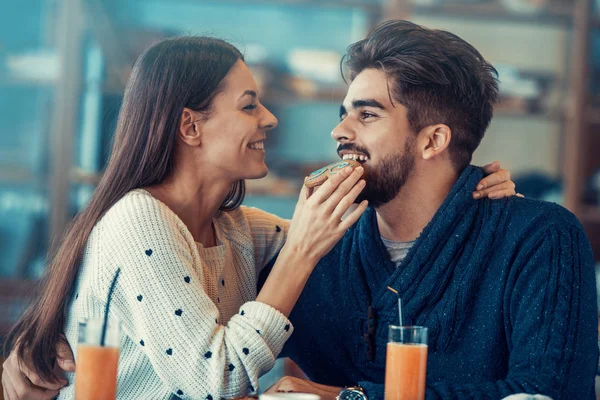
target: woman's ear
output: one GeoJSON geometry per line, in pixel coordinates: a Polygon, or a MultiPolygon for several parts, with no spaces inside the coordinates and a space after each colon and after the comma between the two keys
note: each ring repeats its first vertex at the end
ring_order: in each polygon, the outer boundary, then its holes
{"type": "Polygon", "coordinates": [[[198,147],[201,143],[201,139],[202,121],[197,114],[198,113],[188,108],[184,108],[181,115],[178,134],[182,141],[190,146],[198,147]]]}
{"type": "Polygon", "coordinates": [[[451,130],[447,125],[441,124],[425,127],[419,135],[419,142],[422,158],[425,160],[433,159],[443,153],[448,147],[450,143],[452,135],[451,130]]]}

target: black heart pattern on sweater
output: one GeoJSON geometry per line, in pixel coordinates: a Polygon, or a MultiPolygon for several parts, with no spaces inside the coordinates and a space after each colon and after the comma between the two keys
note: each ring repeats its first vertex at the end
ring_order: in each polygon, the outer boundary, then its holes
{"type": "Polygon", "coordinates": [[[281,232],[281,230],[280,226],[276,226],[276,232],[281,232]]]}
{"type": "Polygon", "coordinates": [[[178,396],[182,396],[184,393],[183,391],[179,389],[178,391],[177,389],[177,394],[178,396]]]}
{"type": "Polygon", "coordinates": [[[212,352],[208,351],[209,352],[206,352],[204,356],[206,359],[210,359],[212,356],[212,352]]]}
{"type": "Polygon", "coordinates": [[[247,348],[243,348],[243,353],[246,355],[250,354],[249,353],[249,349],[247,348]]]}
{"type": "Polygon", "coordinates": [[[228,368],[230,372],[234,370],[235,368],[236,367],[232,364],[229,364],[229,367],[228,368]]]}
{"type": "Polygon", "coordinates": [[[208,394],[206,398],[206,400],[213,400],[213,399],[212,395],[208,394]]]}
{"type": "Polygon", "coordinates": [[[137,299],[140,303],[142,301],[143,297],[141,294],[137,296],[137,299]]]}
{"type": "Polygon", "coordinates": [[[289,331],[290,327],[289,323],[288,325],[287,323],[284,328],[286,330],[284,331],[289,331]]]}
{"type": "Polygon", "coordinates": [[[147,256],[151,256],[153,252],[152,249],[149,249],[145,251],[145,253],[147,256]]]}
{"type": "Polygon", "coordinates": [[[184,277],[184,281],[187,283],[190,283],[191,279],[189,276],[185,276],[187,277],[184,277]]]}
{"type": "Polygon", "coordinates": [[[144,340],[140,340],[140,342],[139,342],[141,346],[145,346],[145,344],[144,340]]]}
{"type": "Polygon", "coordinates": [[[170,348],[166,350],[166,355],[167,353],[170,357],[171,356],[173,352],[171,348],[170,348]]]}
{"type": "Polygon", "coordinates": [[[180,316],[182,315],[183,311],[180,309],[179,309],[175,311],[175,315],[180,316]]]}

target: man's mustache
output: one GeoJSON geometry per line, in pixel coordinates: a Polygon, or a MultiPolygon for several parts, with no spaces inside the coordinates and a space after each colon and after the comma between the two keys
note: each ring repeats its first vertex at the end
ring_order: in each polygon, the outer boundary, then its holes
{"type": "Polygon", "coordinates": [[[370,158],[370,156],[369,152],[365,149],[350,143],[343,143],[345,144],[341,144],[337,147],[337,151],[338,155],[343,151],[351,151],[357,153],[363,154],[370,158]]]}

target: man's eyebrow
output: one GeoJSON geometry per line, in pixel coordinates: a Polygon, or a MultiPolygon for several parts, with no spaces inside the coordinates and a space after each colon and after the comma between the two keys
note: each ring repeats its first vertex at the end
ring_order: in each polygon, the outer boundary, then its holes
{"type": "MultiPolygon", "coordinates": [[[[386,112],[386,108],[381,103],[376,100],[372,99],[362,99],[360,100],[353,100],[352,105],[353,109],[357,109],[363,107],[372,107],[380,109],[386,112]]],[[[339,114],[340,118],[348,113],[343,103],[340,107],[339,114]]]]}
{"type": "Polygon", "coordinates": [[[238,100],[242,99],[245,96],[249,95],[255,98],[257,97],[257,93],[255,91],[251,90],[246,90],[239,98],[238,100]]]}
{"type": "Polygon", "coordinates": [[[386,109],[381,103],[376,100],[372,99],[363,99],[359,100],[352,101],[352,105],[354,109],[356,109],[362,107],[371,107],[378,108],[385,111],[386,109]]]}

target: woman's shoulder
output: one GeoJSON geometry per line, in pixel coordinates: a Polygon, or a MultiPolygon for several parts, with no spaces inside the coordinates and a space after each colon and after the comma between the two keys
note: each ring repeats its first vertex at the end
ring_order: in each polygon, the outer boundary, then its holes
{"type": "Polygon", "coordinates": [[[98,222],[94,230],[108,232],[117,230],[121,231],[125,230],[134,235],[138,234],[149,235],[160,235],[176,233],[187,233],[187,229],[177,215],[164,204],[155,198],[148,192],[142,189],[136,189],[127,193],[112,206],[98,222]]]}

